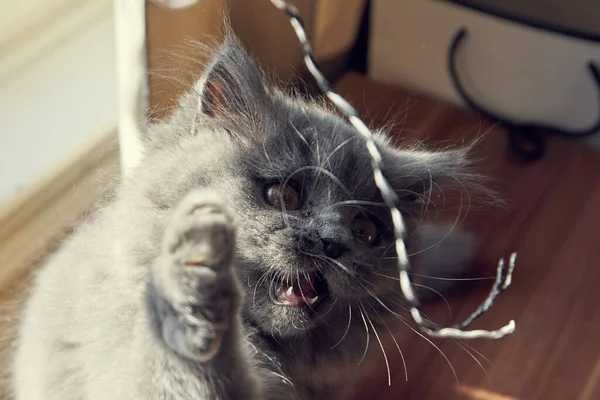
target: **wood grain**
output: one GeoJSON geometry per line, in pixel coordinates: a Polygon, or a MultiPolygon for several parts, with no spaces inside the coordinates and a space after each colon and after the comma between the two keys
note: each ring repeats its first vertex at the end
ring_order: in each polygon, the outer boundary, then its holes
{"type": "MultiPolygon", "coordinates": [[[[550,140],[547,158],[533,164],[521,164],[507,157],[504,132],[475,115],[448,104],[368,81],[359,75],[349,74],[338,83],[338,90],[350,99],[367,121],[378,127],[396,120],[391,132],[399,142],[421,139],[431,145],[447,146],[470,142],[476,137],[483,137],[475,150],[483,171],[495,180],[495,186],[506,202],[506,207],[471,209],[463,224],[480,239],[480,250],[469,276],[478,277],[493,275],[497,258],[516,250],[520,253],[512,287],[475,326],[485,328],[499,327],[513,317],[518,322],[515,335],[497,341],[478,340],[461,344],[451,341],[437,340],[433,342],[440,350],[408,330],[401,344],[408,371],[408,383],[405,379],[401,356],[389,345],[387,353],[391,362],[392,386],[388,388],[383,359],[377,359],[368,379],[361,387],[360,399],[444,400],[449,399],[482,400],[595,400],[600,398],[600,259],[600,154],[571,141],[550,140]]],[[[484,297],[488,288],[488,281],[468,281],[460,284],[460,292],[448,299],[454,315],[451,319],[444,303],[439,301],[427,306],[426,313],[440,323],[448,324],[469,314],[484,297]]],[[[3,293],[1,305],[5,317],[8,303],[17,303],[18,294],[12,291],[3,293]]],[[[6,317],[2,324],[3,338],[14,324],[6,317]]],[[[451,213],[441,217],[453,218],[451,213]]]]}
{"type": "Polygon", "coordinates": [[[118,183],[120,175],[116,128],[111,127],[102,131],[66,157],[57,165],[5,203],[0,206],[0,376],[0,399],[12,399],[8,394],[9,377],[20,312],[27,296],[30,279],[49,256],[58,249],[61,243],[72,231],[78,220],[93,210],[96,203],[118,183]]]}
{"type": "Polygon", "coordinates": [[[28,273],[39,260],[47,255],[49,246],[64,239],[64,235],[99,199],[113,188],[118,181],[119,171],[116,128],[111,127],[102,131],[71,153],[66,155],[60,163],[48,171],[0,206],[0,291],[1,295],[23,275],[28,273]]]}
{"type": "MultiPolygon", "coordinates": [[[[404,369],[399,355],[392,346],[387,352],[392,364],[392,386],[388,387],[383,357],[362,388],[360,398],[422,400],[495,398],[514,398],[520,400],[585,400],[600,399],[600,261],[600,154],[577,143],[558,139],[549,140],[547,157],[537,163],[524,164],[512,159],[507,152],[504,130],[479,117],[455,106],[384,85],[370,82],[360,75],[348,74],[338,84],[336,89],[350,100],[371,125],[380,126],[395,120],[391,133],[397,141],[420,139],[434,146],[460,145],[481,138],[474,151],[482,171],[491,177],[507,206],[471,210],[464,220],[464,227],[477,235],[480,246],[470,277],[493,276],[497,259],[515,251],[519,253],[513,285],[475,326],[488,329],[502,326],[510,319],[517,320],[516,334],[497,341],[481,340],[459,343],[449,340],[434,340],[447,359],[429,343],[416,335],[409,335],[401,343],[408,370],[408,383],[404,379],[404,369]]],[[[448,298],[455,317],[449,318],[445,302],[439,301],[427,307],[428,316],[447,325],[469,314],[484,297],[488,287],[486,281],[461,282],[460,292],[448,298]]]]}

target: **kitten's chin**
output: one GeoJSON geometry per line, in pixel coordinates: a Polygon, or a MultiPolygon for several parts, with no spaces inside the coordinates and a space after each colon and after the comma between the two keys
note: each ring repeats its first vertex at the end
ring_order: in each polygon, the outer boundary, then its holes
{"type": "Polygon", "coordinates": [[[323,321],[322,317],[325,312],[321,313],[319,309],[324,309],[332,305],[326,306],[327,301],[323,300],[318,307],[319,311],[305,307],[293,307],[273,304],[274,309],[272,314],[277,316],[272,319],[270,324],[266,324],[265,328],[269,331],[270,334],[276,337],[287,337],[302,336],[306,334],[314,328],[320,325],[323,321]]]}

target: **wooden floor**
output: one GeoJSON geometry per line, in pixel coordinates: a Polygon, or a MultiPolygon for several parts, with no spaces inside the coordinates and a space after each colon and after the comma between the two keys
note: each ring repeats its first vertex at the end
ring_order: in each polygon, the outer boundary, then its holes
{"type": "MultiPolygon", "coordinates": [[[[429,343],[416,335],[401,343],[407,365],[408,381],[404,379],[404,369],[398,352],[387,351],[391,360],[392,386],[388,388],[383,359],[363,388],[361,399],[435,400],[456,399],[493,399],[458,393],[458,386],[483,389],[501,396],[497,399],[540,400],[599,400],[600,393],[600,154],[577,143],[555,139],[549,142],[547,157],[537,163],[525,164],[512,160],[507,154],[504,132],[478,117],[448,104],[408,94],[404,91],[369,82],[360,76],[350,74],[338,82],[337,89],[350,100],[369,123],[376,127],[395,119],[396,124],[391,132],[397,137],[421,138],[431,143],[442,141],[442,145],[467,143],[477,136],[486,135],[475,151],[482,160],[483,171],[496,180],[495,186],[509,206],[470,212],[463,225],[476,234],[482,245],[470,277],[493,276],[497,259],[518,250],[518,259],[512,287],[500,297],[496,304],[475,326],[482,328],[496,328],[515,318],[517,325],[516,333],[501,340],[475,340],[461,344],[448,340],[434,340],[445,357],[429,343]]],[[[469,314],[486,295],[490,281],[462,282],[460,295],[449,298],[454,317],[449,319],[446,303],[438,301],[427,310],[429,315],[441,323],[448,324],[469,314]]]]}
{"type": "MultiPolygon", "coordinates": [[[[458,394],[458,383],[462,387],[483,388],[504,395],[499,400],[599,400],[600,394],[600,154],[571,142],[556,140],[550,141],[547,158],[527,166],[507,158],[504,132],[498,128],[490,130],[491,125],[474,115],[444,103],[409,95],[403,91],[367,82],[359,75],[348,75],[338,83],[338,89],[353,102],[365,119],[376,126],[396,120],[392,133],[401,138],[419,138],[446,146],[452,143],[465,143],[485,133],[486,139],[479,144],[477,152],[483,159],[483,171],[496,179],[496,187],[508,203],[507,207],[469,212],[464,224],[466,228],[476,233],[481,242],[481,249],[470,277],[493,276],[497,258],[518,250],[519,256],[512,287],[475,326],[485,328],[497,328],[513,318],[518,323],[515,335],[496,341],[479,340],[461,344],[445,340],[433,341],[440,351],[416,334],[401,342],[407,366],[408,382],[404,378],[404,370],[399,353],[388,350],[392,374],[392,386],[388,387],[383,357],[363,387],[361,399],[437,400],[456,399],[484,400],[493,398],[458,394]]],[[[440,301],[433,304],[425,311],[438,322],[448,324],[470,313],[485,296],[490,281],[469,281],[461,284],[461,294],[448,299],[455,317],[450,318],[445,303],[440,301]]]]}

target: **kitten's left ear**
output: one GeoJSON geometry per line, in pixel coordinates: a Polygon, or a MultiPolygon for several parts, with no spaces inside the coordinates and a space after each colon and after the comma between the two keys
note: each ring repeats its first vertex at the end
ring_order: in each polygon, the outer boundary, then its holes
{"type": "Polygon", "coordinates": [[[383,150],[383,159],[386,176],[393,187],[401,198],[412,197],[428,193],[433,187],[454,185],[461,186],[470,184],[476,177],[468,169],[470,163],[467,156],[468,149],[461,149],[441,151],[407,150],[402,150],[389,147],[383,150]]]}
{"type": "Polygon", "coordinates": [[[252,117],[260,110],[264,110],[268,97],[264,86],[262,73],[256,64],[232,35],[228,35],[227,39],[215,54],[212,62],[205,71],[203,76],[196,85],[196,91],[201,95],[199,107],[204,115],[210,118],[221,119],[236,119],[242,117],[252,117]]]}

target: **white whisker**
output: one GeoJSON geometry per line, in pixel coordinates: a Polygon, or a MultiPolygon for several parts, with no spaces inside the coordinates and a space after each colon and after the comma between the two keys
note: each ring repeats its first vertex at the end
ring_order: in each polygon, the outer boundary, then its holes
{"type": "Polygon", "coordinates": [[[497,279],[494,277],[485,277],[463,278],[451,278],[437,277],[429,275],[419,274],[410,272],[412,276],[422,277],[435,280],[450,281],[475,281],[488,280],[492,280],[497,279]]]}
{"type": "Polygon", "coordinates": [[[326,159],[326,163],[330,164],[330,160],[333,155],[342,148],[349,143],[349,142],[358,138],[358,136],[354,136],[344,141],[339,145],[335,147],[333,151],[328,155],[326,159]]]}
{"type": "Polygon", "coordinates": [[[332,350],[334,349],[344,340],[348,333],[351,325],[352,315],[352,308],[350,303],[348,303],[349,311],[349,317],[347,326],[345,331],[341,339],[331,348],[332,350]]]}
{"type": "Polygon", "coordinates": [[[405,373],[405,381],[408,382],[408,373],[405,358],[396,339],[391,330],[385,321],[374,308],[372,308],[373,310],[377,315],[388,331],[397,348],[402,360],[403,366],[405,373]]]}
{"type": "Polygon", "coordinates": [[[400,318],[401,321],[411,330],[419,336],[421,337],[434,347],[440,354],[444,358],[446,362],[449,366],[455,379],[457,385],[459,384],[458,377],[456,371],[448,357],[446,356],[444,352],[427,337],[418,331],[413,328],[408,324],[404,318],[400,318]]]}
{"type": "Polygon", "coordinates": [[[365,347],[364,352],[358,364],[359,366],[363,362],[365,358],[368,351],[369,345],[369,331],[367,323],[362,309],[358,308],[361,315],[362,319],[364,323],[366,334],[366,343],[365,347]]]}
{"type": "Polygon", "coordinates": [[[474,354],[465,347],[460,341],[456,340],[455,339],[455,343],[459,345],[479,366],[485,375],[488,382],[491,382],[491,378],[488,373],[487,371],[480,361],[476,358],[474,354]]]}
{"type": "MultiPolygon", "coordinates": [[[[434,347],[444,358],[450,367],[455,378],[457,385],[458,383],[458,377],[454,368],[452,364],[448,358],[439,347],[434,344],[430,339],[413,328],[408,324],[404,318],[397,313],[393,311],[384,303],[377,297],[373,295],[373,298],[377,301],[389,312],[396,317],[411,330],[424,339],[434,347]]],[[[368,289],[363,286],[363,288],[369,292],[368,289]]]]}
{"type": "MultiPolygon", "coordinates": [[[[369,319],[367,314],[367,319],[374,332],[376,338],[379,344],[385,361],[387,373],[388,381],[388,386],[391,386],[391,375],[389,362],[384,347],[376,329],[370,318],[369,319]]],[[[363,306],[363,310],[367,313],[363,306]]],[[[362,301],[360,304],[362,305],[362,301]]]]}
{"type": "Polygon", "coordinates": [[[431,291],[436,294],[443,300],[445,304],[450,318],[452,318],[453,315],[450,304],[446,297],[440,292],[439,291],[428,286],[422,284],[418,284],[413,282],[412,285],[414,286],[423,288],[431,291]]]}

